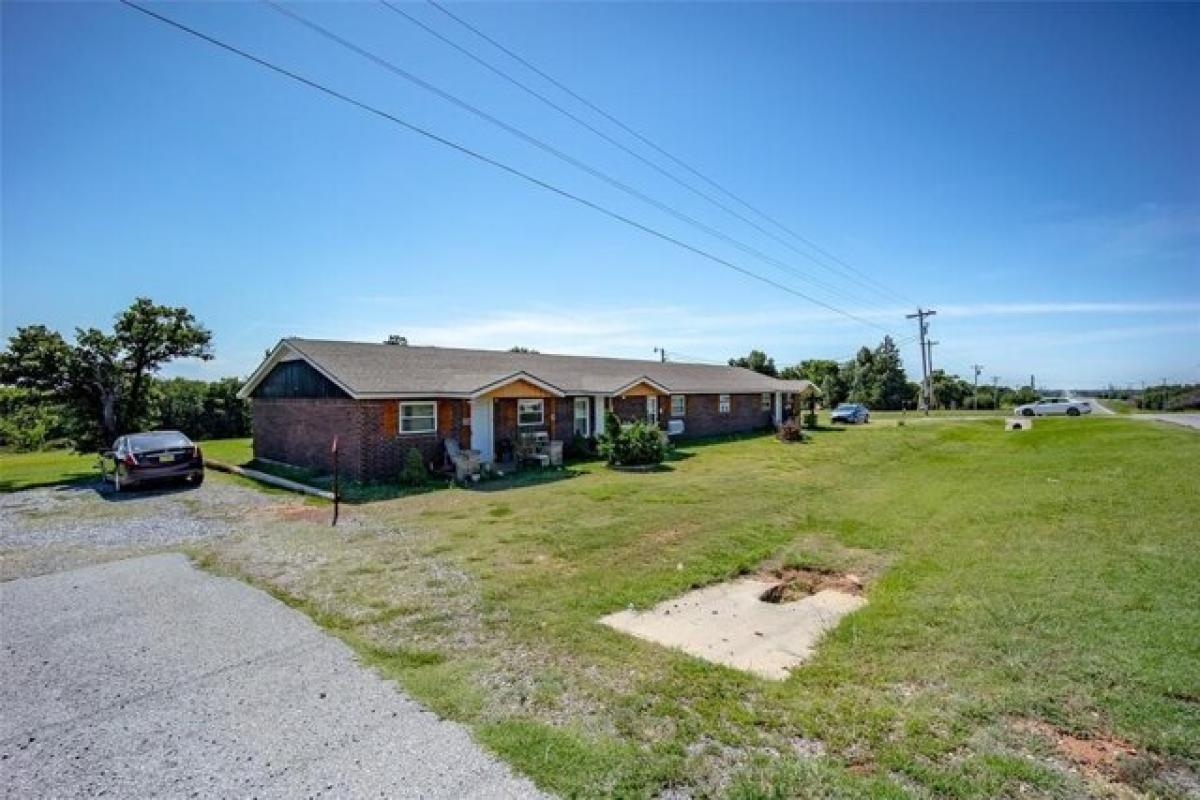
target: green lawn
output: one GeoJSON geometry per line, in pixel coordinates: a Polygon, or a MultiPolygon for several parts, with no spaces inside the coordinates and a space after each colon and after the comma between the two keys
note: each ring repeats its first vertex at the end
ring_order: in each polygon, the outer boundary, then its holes
{"type": "Polygon", "coordinates": [[[249,463],[253,458],[252,438],[235,438],[233,439],[210,440],[200,442],[203,454],[207,458],[211,458],[232,465],[241,465],[249,463]]]}
{"type": "Polygon", "coordinates": [[[15,453],[0,452],[0,492],[9,492],[38,487],[99,479],[100,474],[98,456],[94,454],[78,454],[68,450],[54,450],[45,452],[15,453]]]}
{"type": "Polygon", "coordinates": [[[1032,720],[1080,737],[1115,736],[1138,750],[1109,768],[1109,777],[1160,795],[1183,795],[1200,774],[1200,486],[1200,437],[1192,431],[1120,420],[1041,420],[1032,432],[1008,433],[996,419],[933,425],[867,426],[817,432],[802,446],[756,437],[688,445],[664,472],[628,475],[585,464],[543,483],[499,491],[454,489],[359,507],[341,536],[319,522],[260,522],[240,536],[202,545],[194,555],[210,569],[243,576],[306,612],[439,713],[471,724],[478,739],[549,790],[569,796],[650,796],[676,785],[700,796],[1078,796],[1109,791],[1090,773],[1068,770],[1052,743],[1028,731],[1032,720]],[[632,605],[641,608],[768,561],[854,569],[869,576],[869,606],[845,619],[809,663],[782,682],[766,681],[631,638],[597,624],[600,615],[632,605]]]}
{"type": "MultiPolygon", "coordinates": [[[[54,450],[41,452],[21,453],[0,453],[0,492],[8,492],[37,487],[96,480],[100,478],[99,461],[97,454],[79,454],[69,450],[54,450]]],[[[251,442],[250,438],[200,441],[204,455],[234,464],[246,462],[252,458],[251,442]]]]}

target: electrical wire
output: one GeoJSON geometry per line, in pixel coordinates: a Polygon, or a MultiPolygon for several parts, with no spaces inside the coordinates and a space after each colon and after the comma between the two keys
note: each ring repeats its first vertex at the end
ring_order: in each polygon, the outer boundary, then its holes
{"type": "Polygon", "coordinates": [[[407,121],[396,115],[357,99],[177,21],[130,0],[118,0],[124,5],[160,22],[240,57],[266,69],[403,128],[545,190],[590,209],[619,222],[760,282],[865,325],[887,331],[874,323],[755,272],[593,201],[571,192],[415,124],[407,121]]]}
{"type": "MultiPolygon", "coordinates": [[[[858,282],[867,281],[863,285],[891,299],[898,299],[907,305],[917,305],[914,301],[853,266],[758,208],[682,160],[501,43],[443,6],[436,0],[426,0],[430,5],[451,19],[650,148],[766,221],[842,267],[851,279],[858,282]]],[[[537,97],[595,133],[677,183],[692,191],[727,212],[831,271],[837,271],[745,217],[714,198],[618,142],[518,81],[473,55],[466,53],[474,60],[537,97]]],[[[467,51],[396,8],[387,0],[379,1],[462,52],[467,51]]]]}
{"type": "Polygon", "coordinates": [[[268,7],[317,34],[351,51],[399,77],[437,96],[459,108],[499,128],[529,144],[635,198],[738,249],[754,258],[847,301],[880,309],[874,302],[852,294],[845,289],[811,276],[793,265],[776,258],[628,185],[608,173],[573,156],[418,76],[389,60],[364,48],[274,0],[260,0],[268,7]]]}

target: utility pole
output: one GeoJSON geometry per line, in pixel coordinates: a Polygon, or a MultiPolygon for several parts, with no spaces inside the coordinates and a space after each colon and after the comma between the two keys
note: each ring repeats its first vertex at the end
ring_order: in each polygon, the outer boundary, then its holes
{"type": "Polygon", "coordinates": [[[934,366],[933,365],[933,347],[940,343],[932,340],[926,340],[926,346],[928,350],[929,389],[930,406],[932,406],[934,398],[932,381],[933,381],[934,366]]]}
{"type": "Polygon", "coordinates": [[[925,415],[928,416],[931,403],[931,395],[930,370],[927,358],[926,337],[928,330],[928,324],[925,319],[936,314],[935,310],[924,310],[918,306],[916,313],[906,315],[907,319],[918,319],[922,364],[923,386],[923,404],[925,415]]]}
{"type": "Polygon", "coordinates": [[[665,348],[655,347],[653,351],[660,355],[660,363],[666,363],[666,352],[665,348]]]}
{"type": "Polygon", "coordinates": [[[995,410],[999,410],[999,401],[998,386],[999,376],[992,376],[993,390],[993,406],[995,410]]]}
{"type": "Polygon", "coordinates": [[[983,366],[978,364],[973,364],[972,367],[974,374],[974,391],[973,402],[974,410],[978,412],[978,378],[983,369],[983,366]]]}

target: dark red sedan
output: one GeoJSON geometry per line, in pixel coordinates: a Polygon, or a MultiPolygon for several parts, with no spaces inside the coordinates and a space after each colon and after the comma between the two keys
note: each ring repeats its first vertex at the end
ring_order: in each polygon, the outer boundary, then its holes
{"type": "Polygon", "coordinates": [[[115,492],[146,484],[170,481],[185,482],[198,487],[204,480],[204,466],[201,449],[183,434],[175,431],[153,431],[122,436],[113,444],[113,449],[102,455],[113,460],[113,471],[106,470],[106,478],[112,482],[115,492]]]}

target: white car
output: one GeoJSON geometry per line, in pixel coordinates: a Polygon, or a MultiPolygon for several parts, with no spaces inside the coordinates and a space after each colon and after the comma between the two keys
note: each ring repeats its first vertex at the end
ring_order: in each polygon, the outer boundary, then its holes
{"type": "Polygon", "coordinates": [[[1091,402],[1060,397],[1044,398],[1032,403],[1016,407],[1014,413],[1026,417],[1058,415],[1077,416],[1092,413],[1091,402]]]}

